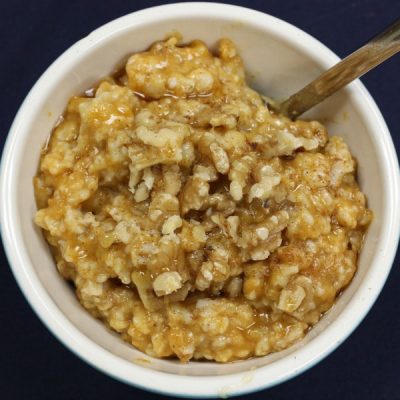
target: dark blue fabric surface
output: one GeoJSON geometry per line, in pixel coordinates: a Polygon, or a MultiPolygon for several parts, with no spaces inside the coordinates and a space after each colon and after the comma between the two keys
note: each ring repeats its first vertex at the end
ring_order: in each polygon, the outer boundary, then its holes
{"type": "MultiPolygon", "coordinates": [[[[154,399],[162,397],[138,390],[117,382],[88,366],[69,351],[52,336],[34,314],[20,292],[11,274],[3,251],[0,246],[0,321],[0,359],[2,370],[0,377],[0,398],[5,400],[24,399],[66,399],[154,399]]],[[[166,2],[124,0],[102,1],[74,0],[0,1],[0,149],[2,149],[9,127],[20,104],[33,84],[53,60],[72,44],[106,22],[127,13],[166,2]]],[[[386,285],[376,304],[362,324],[341,347],[321,363],[295,379],[268,390],[246,396],[247,399],[271,399],[275,400],[312,399],[338,400],[355,399],[400,399],[400,301],[399,297],[400,275],[398,256],[386,285]]],[[[234,3],[263,11],[292,23],[314,36],[342,57],[356,48],[400,15],[400,0],[255,0],[251,1],[235,1],[234,3]]],[[[379,106],[389,126],[398,152],[400,147],[400,54],[362,79],[379,106]]]]}

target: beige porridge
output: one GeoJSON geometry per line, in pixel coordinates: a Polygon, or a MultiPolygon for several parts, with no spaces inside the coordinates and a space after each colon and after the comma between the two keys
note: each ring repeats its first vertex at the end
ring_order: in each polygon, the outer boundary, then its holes
{"type": "Polygon", "coordinates": [[[123,72],[102,81],[96,89],[70,99],[66,110],[42,154],[38,173],[34,180],[38,209],[36,220],[53,250],[60,275],[74,283],[79,300],[88,311],[140,350],[154,357],[177,357],[181,360],[205,359],[223,362],[263,355],[284,349],[301,339],[329,308],[354,275],[364,234],[372,217],[355,177],[357,165],[341,137],[328,137],[325,127],[316,121],[291,121],[269,111],[259,94],[247,86],[242,62],[232,41],[221,39],[216,56],[199,40],[183,47],[173,38],[153,44],[148,51],[131,55],[123,72]]]}

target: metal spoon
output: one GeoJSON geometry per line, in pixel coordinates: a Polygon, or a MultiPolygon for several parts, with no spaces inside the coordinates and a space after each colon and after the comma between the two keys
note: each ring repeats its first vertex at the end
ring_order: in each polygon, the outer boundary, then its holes
{"type": "Polygon", "coordinates": [[[269,105],[278,113],[285,115],[293,120],[305,112],[321,102],[346,85],[380,64],[395,54],[400,51],[400,18],[385,30],[362,47],[322,74],[302,89],[281,103],[267,99],[269,105]]]}

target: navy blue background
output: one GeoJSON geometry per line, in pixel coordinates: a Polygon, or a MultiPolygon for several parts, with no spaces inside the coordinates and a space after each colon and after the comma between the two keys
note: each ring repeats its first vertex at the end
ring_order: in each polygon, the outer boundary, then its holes
{"type": "MultiPolygon", "coordinates": [[[[11,274],[3,250],[0,245],[0,360],[1,364],[0,383],[0,398],[5,400],[24,399],[36,400],[109,399],[154,399],[162,397],[138,390],[113,380],[85,364],[56,340],[38,319],[24,299],[11,274]]],[[[136,10],[164,3],[155,1],[114,0],[110,1],[66,0],[4,1],[0,1],[0,151],[3,146],[9,127],[20,104],[33,84],[53,60],[76,41],[110,20],[136,10]]],[[[295,379],[268,390],[245,396],[250,400],[270,398],[274,400],[311,399],[337,400],[356,399],[400,399],[400,273],[398,256],[390,276],[380,297],[363,323],[341,347],[315,367],[295,379]]],[[[356,48],[400,15],[400,0],[248,0],[234,3],[263,11],[290,22],[314,36],[342,57],[356,48]]],[[[400,53],[362,79],[379,106],[389,126],[398,152],[400,148],[400,53]]]]}

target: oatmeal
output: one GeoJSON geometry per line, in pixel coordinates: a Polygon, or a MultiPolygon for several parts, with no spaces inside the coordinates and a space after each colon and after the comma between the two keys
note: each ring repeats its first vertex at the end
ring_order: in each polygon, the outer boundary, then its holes
{"type": "Polygon", "coordinates": [[[356,180],[356,163],[341,137],[328,137],[325,127],[316,121],[291,121],[270,111],[259,94],[246,85],[244,67],[233,43],[226,39],[220,40],[216,56],[200,40],[181,47],[173,37],[129,57],[124,71],[102,81],[92,95],[72,97],[41,156],[39,170],[34,180],[38,209],[35,219],[52,247],[60,275],[74,283],[79,300],[88,311],[140,350],[154,357],[177,357],[181,360],[205,359],[223,362],[263,355],[284,349],[299,341],[333,304],[337,296],[350,282],[356,271],[358,256],[371,215],[356,180]]]}

